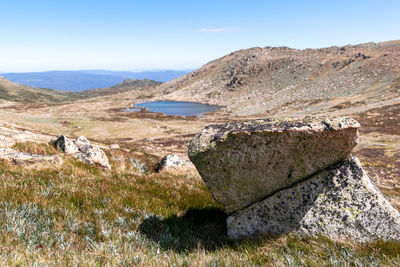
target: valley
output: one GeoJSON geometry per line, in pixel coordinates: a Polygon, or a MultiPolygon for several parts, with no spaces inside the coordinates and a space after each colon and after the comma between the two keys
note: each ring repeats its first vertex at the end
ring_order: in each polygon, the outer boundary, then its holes
{"type": "MultiPolygon", "coordinates": [[[[23,203],[27,201],[42,208],[37,216],[49,217],[54,216],[55,236],[63,234],[69,239],[56,243],[70,246],[73,253],[65,256],[67,261],[78,256],[76,263],[94,264],[86,260],[92,248],[97,257],[108,253],[102,244],[123,250],[111,264],[123,259],[124,252],[132,259],[138,255],[138,263],[151,265],[186,262],[194,264],[210,264],[214,261],[225,264],[264,264],[276,256],[276,262],[286,265],[285,255],[291,255],[298,263],[311,264],[313,257],[317,257],[315,265],[322,264],[330,257],[340,263],[345,254],[342,250],[349,251],[362,262],[369,263],[369,255],[378,262],[395,265],[397,259],[394,252],[399,246],[383,243],[365,247],[352,243],[342,243],[316,238],[278,237],[256,242],[231,243],[226,240],[224,225],[225,216],[205,186],[192,163],[183,168],[155,172],[155,165],[164,155],[174,153],[188,162],[188,143],[206,125],[264,118],[303,117],[307,115],[330,116],[351,116],[361,124],[359,144],[353,149],[369,176],[395,208],[400,210],[400,41],[299,50],[283,47],[254,48],[235,52],[210,62],[197,70],[165,83],[148,80],[127,80],[112,87],[75,93],[71,92],[34,88],[13,83],[0,77],[0,135],[15,148],[31,153],[48,153],[50,140],[62,134],[74,139],[84,136],[104,149],[111,163],[111,172],[81,164],[55,150],[50,152],[64,158],[66,165],[46,171],[27,169],[1,161],[3,189],[0,193],[3,202],[23,203]],[[185,101],[224,106],[222,108],[199,116],[168,115],[147,110],[124,111],[135,104],[153,101],[185,101]],[[144,175],[129,163],[129,159],[138,159],[148,165],[144,175]],[[50,213],[51,207],[65,213],[71,224],[67,227],[61,219],[64,215],[50,213]],[[28,191],[50,190],[52,197],[43,193],[38,197],[28,191]],[[34,177],[28,186],[22,185],[21,176],[34,177]],[[306,256],[297,255],[292,244],[302,247],[306,256]],[[122,240],[129,240],[127,247],[122,246],[122,240]],[[379,254],[383,250],[388,251],[388,257],[379,254]],[[315,249],[320,251],[318,255],[312,253],[315,249]],[[126,221],[119,224],[119,217],[126,221]]],[[[53,248],[59,260],[62,256],[60,245],[55,250],[47,239],[38,243],[44,250],[29,252],[30,258],[40,254],[40,258],[53,248]]],[[[16,242],[21,250],[28,245],[16,237],[3,237],[3,242],[16,242]]]]}

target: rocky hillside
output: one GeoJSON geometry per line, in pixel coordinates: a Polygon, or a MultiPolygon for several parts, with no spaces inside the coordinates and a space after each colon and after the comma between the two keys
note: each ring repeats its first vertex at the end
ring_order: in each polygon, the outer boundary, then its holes
{"type": "Polygon", "coordinates": [[[372,43],[315,49],[298,50],[285,47],[276,47],[254,48],[235,52],[213,61],[193,72],[164,84],[160,88],[164,99],[196,101],[227,106],[227,110],[234,111],[237,115],[272,114],[289,110],[296,112],[300,111],[307,107],[310,114],[353,106],[372,105],[381,105],[400,96],[400,40],[380,43],[372,43]]]}
{"type": "Polygon", "coordinates": [[[133,90],[144,90],[152,88],[162,84],[161,82],[145,79],[127,79],[123,81],[123,82],[116,85],[108,88],[89,90],[84,91],[83,94],[86,94],[91,96],[100,95],[106,95],[111,94],[120,93],[133,90]]]}

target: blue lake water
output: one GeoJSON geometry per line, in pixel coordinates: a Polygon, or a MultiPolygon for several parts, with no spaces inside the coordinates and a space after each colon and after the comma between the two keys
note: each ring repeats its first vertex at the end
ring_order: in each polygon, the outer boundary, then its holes
{"type": "Polygon", "coordinates": [[[146,102],[134,105],[134,108],[125,110],[126,111],[135,111],[139,108],[148,108],[149,111],[154,112],[164,113],[168,115],[192,116],[198,116],[203,114],[209,112],[215,111],[221,108],[221,106],[204,104],[193,102],[169,101],[154,101],[152,102],[146,102]]]}

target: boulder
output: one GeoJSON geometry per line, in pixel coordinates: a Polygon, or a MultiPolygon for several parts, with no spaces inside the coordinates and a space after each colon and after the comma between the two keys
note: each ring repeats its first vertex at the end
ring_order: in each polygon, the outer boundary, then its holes
{"type": "Polygon", "coordinates": [[[262,201],[234,213],[227,218],[228,236],[234,239],[257,237],[268,235],[278,235],[291,232],[307,235],[321,235],[336,239],[350,239],[359,242],[369,242],[377,239],[392,240],[400,240],[400,213],[393,208],[367,176],[358,160],[354,156],[317,174],[298,184],[278,192],[262,201]]]}
{"type": "Polygon", "coordinates": [[[346,117],[335,118],[331,119],[323,117],[307,117],[303,119],[290,118],[272,119],[263,119],[225,124],[211,125],[205,128],[192,139],[189,146],[189,157],[196,167],[198,171],[216,200],[223,205],[228,214],[244,208],[269,196],[304,180],[316,173],[338,162],[345,160],[358,141],[358,131],[359,123],[353,119],[346,117]]]}
{"type": "Polygon", "coordinates": [[[47,156],[36,154],[35,154],[20,152],[10,148],[6,148],[0,147],[0,159],[4,159],[12,162],[19,165],[35,165],[36,167],[40,167],[40,166],[44,167],[48,167],[50,165],[54,166],[58,166],[62,164],[63,162],[62,158],[61,158],[56,155],[47,156]]]}
{"type": "Polygon", "coordinates": [[[186,162],[177,155],[175,154],[169,154],[165,156],[164,156],[161,161],[157,164],[157,171],[160,171],[165,168],[172,167],[180,167],[186,164],[186,162]]]}
{"type": "Polygon", "coordinates": [[[53,142],[56,148],[60,148],[64,153],[74,155],[77,159],[81,161],[92,165],[96,165],[107,169],[111,169],[108,159],[104,151],[97,146],[90,143],[90,142],[86,137],[82,136],[78,137],[74,142],[69,139],[63,135],[61,135],[53,142]]]}
{"type": "Polygon", "coordinates": [[[55,147],[61,149],[64,153],[69,154],[75,154],[79,151],[78,147],[74,144],[74,142],[70,140],[70,139],[63,135],[60,135],[53,143],[55,147]]]}
{"type": "Polygon", "coordinates": [[[86,163],[93,165],[97,165],[110,170],[111,168],[107,157],[104,151],[97,146],[96,145],[88,144],[89,145],[84,145],[79,148],[80,153],[79,151],[76,155],[77,159],[78,159],[86,163]]]}
{"type": "Polygon", "coordinates": [[[83,136],[79,136],[74,143],[79,150],[80,150],[81,147],[88,145],[90,145],[90,141],[85,137],[83,136]]]}

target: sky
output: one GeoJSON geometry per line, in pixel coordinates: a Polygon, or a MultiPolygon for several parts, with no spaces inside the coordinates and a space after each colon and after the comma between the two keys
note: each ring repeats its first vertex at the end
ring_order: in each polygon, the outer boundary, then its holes
{"type": "Polygon", "coordinates": [[[212,60],[234,51],[253,47],[278,46],[287,46],[300,49],[384,41],[400,39],[400,0],[278,0],[274,1],[264,0],[216,0],[170,1],[102,0],[34,0],[0,0],[0,72],[21,72],[55,70],[99,69],[137,71],[142,70],[172,69],[180,70],[197,68],[212,60]]]}

